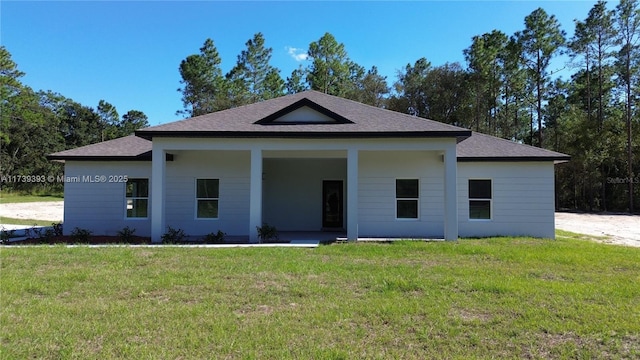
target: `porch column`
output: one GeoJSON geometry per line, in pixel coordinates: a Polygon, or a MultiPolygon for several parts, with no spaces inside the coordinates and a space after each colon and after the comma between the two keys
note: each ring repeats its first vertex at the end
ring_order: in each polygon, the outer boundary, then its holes
{"type": "Polygon", "coordinates": [[[262,165],[263,160],[262,157],[262,149],[251,149],[250,178],[250,198],[249,221],[249,240],[251,243],[255,243],[259,242],[258,234],[256,228],[262,225],[262,165]]]}
{"type": "Polygon", "coordinates": [[[445,149],[444,158],[445,173],[444,176],[444,211],[444,239],[450,241],[458,239],[458,220],[457,197],[457,165],[456,144],[454,143],[445,149]]]}
{"type": "Polygon", "coordinates": [[[151,192],[151,239],[153,243],[160,243],[162,235],[165,230],[165,216],[164,212],[165,206],[165,182],[166,154],[164,149],[153,146],[152,155],[152,175],[150,180],[151,192]]]}
{"type": "Polygon", "coordinates": [[[358,149],[348,149],[347,156],[347,237],[348,241],[356,241],[358,238],[358,149]]]}

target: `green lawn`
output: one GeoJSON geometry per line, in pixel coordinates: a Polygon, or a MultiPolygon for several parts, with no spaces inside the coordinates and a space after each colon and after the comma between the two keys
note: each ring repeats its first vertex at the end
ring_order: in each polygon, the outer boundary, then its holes
{"type": "Polygon", "coordinates": [[[48,220],[26,219],[21,219],[8,217],[0,216],[0,224],[24,225],[35,226],[50,226],[55,222],[48,220]]]}
{"type": "Polygon", "coordinates": [[[124,358],[165,359],[252,359],[461,358],[640,358],[640,249],[573,239],[570,233],[564,233],[560,240],[504,239],[461,240],[454,243],[401,242],[390,244],[339,244],[310,249],[274,248],[218,249],[161,247],[150,248],[24,247],[0,248],[0,357],[10,359],[124,358]]]}
{"type": "Polygon", "coordinates": [[[0,204],[9,203],[19,203],[32,202],[55,201],[64,201],[63,197],[59,194],[47,195],[27,195],[16,193],[10,193],[2,192],[0,195],[0,204]]]}

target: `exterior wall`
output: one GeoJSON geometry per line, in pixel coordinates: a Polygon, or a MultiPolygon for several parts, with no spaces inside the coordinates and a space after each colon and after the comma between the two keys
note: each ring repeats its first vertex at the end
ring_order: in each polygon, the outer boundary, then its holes
{"type": "MultiPolygon", "coordinates": [[[[456,210],[455,194],[448,207],[444,203],[444,168],[441,153],[455,153],[455,138],[415,139],[411,138],[359,139],[286,139],[224,138],[213,139],[201,138],[166,138],[160,137],[153,140],[153,164],[154,174],[166,174],[166,181],[153,181],[151,192],[155,199],[152,217],[152,241],[159,241],[167,226],[181,227],[190,235],[199,235],[220,229],[230,235],[249,235],[250,240],[256,240],[255,227],[268,220],[270,215],[263,212],[265,196],[262,185],[258,190],[250,186],[251,178],[261,180],[263,172],[269,178],[263,168],[264,161],[271,158],[341,159],[346,165],[347,178],[345,182],[345,207],[347,236],[354,240],[359,236],[442,237],[444,232],[444,208],[456,210]],[[220,198],[220,220],[194,220],[195,204],[180,199],[193,199],[195,179],[194,171],[200,173],[207,170],[207,176],[221,179],[220,190],[221,198],[226,192],[224,182],[228,182],[229,188],[237,192],[229,211],[225,209],[220,198]],[[421,217],[418,221],[395,220],[395,178],[400,177],[415,177],[416,171],[424,175],[421,179],[421,196],[426,199],[432,196],[440,199],[421,204],[421,217]],[[371,205],[359,199],[381,184],[387,184],[385,200],[369,209],[371,205]],[[212,159],[207,153],[238,153],[237,158],[218,163],[211,163],[212,159]],[[164,164],[164,152],[174,154],[174,161],[164,164]],[[441,170],[430,169],[427,165],[437,163],[441,170]],[[264,160],[259,164],[251,162],[252,158],[264,160]],[[223,218],[225,211],[236,216],[223,218]],[[357,182],[356,177],[363,177],[362,183],[357,182]],[[413,169],[410,165],[425,166],[413,169]],[[413,159],[406,154],[414,153],[413,159]],[[251,193],[255,193],[258,197],[252,198],[251,193]],[[165,209],[164,216],[159,212],[165,209]],[[358,189],[362,184],[364,191],[358,189]]],[[[448,238],[457,239],[457,221],[451,221],[448,238]]],[[[267,201],[265,212],[272,205],[267,201]]],[[[231,198],[223,200],[232,202],[231,198]]]]}
{"type": "Polygon", "coordinates": [[[199,236],[220,230],[231,236],[247,235],[249,227],[249,203],[250,151],[172,151],[175,160],[166,163],[165,204],[165,218],[166,226],[183,229],[188,236],[199,236]],[[219,179],[219,219],[196,219],[196,192],[195,187],[197,178],[204,178],[219,179]]]}
{"type": "Polygon", "coordinates": [[[523,235],[546,238],[554,238],[555,234],[554,211],[554,166],[552,161],[547,162],[479,162],[475,163],[465,162],[458,162],[458,212],[459,232],[461,237],[482,237],[498,235],[509,236],[516,236],[523,235]],[[469,220],[468,179],[492,179],[492,220],[469,220]]]}
{"type": "MultiPolygon", "coordinates": [[[[151,163],[140,161],[98,162],[76,161],[66,161],[65,165],[64,204],[64,224],[63,229],[66,236],[76,227],[91,230],[94,235],[109,235],[114,236],[126,226],[136,230],[135,235],[150,236],[150,217],[143,219],[126,219],[126,213],[125,184],[120,177],[125,175],[129,178],[147,178],[151,180],[151,163]],[[96,181],[96,176],[104,176],[105,181],[96,181]]],[[[151,208],[151,198],[149,198],[149,213],[151,208]]]]}
{"type": "Polygon", "coordinates": [[[442,155],[435,151],[362,151],[359,158],[359,237],[396,237],[419,238],[442,238],[444,231],[444,165],[442,159],[442,155]],[[419,179],[419,202],[418,219],[396,219],[396,179],[419,179]]]}
{"type": "MultiPolygon", "coordinates": [[[[442,238],[444,231],[444,167],[440,151],[384,151],[360,150],[358,165],[358,236],[363,237],[425,237],[442,238]],[[419,178],[419,218],[415,220],[395,219],[395,180],[401,178],[419,178]]],[[[458,229],[461,237],[479,237],[499,235],[514,236],[521,235],[554,238],[554,167],[552,162],[459,162],[457,168],[458,229]],[[492,220],[469,220],[468,179],[492,179],[492,220]]],[[[250,230],[249,221],[250,151],[199,150],[195,151],[169,151],[175,158],[166,164],[165,220],[167,226],[184,229],[188,235],[198,236],[221,230],[232,236],[246,236],[250,230]],[[195,178],[220,178],[219,219],[203,220],[195,218],[195,178]]],[[[263,158],[263,200],[262,219],[283,231],[318,231],[322,226],[322,180],[344,180],[345,228],[347,224],[347,161],[344,154],[332,154],[339,158],[263,158]]],[[[76,227],[89,229],[96,235],[113,235],[126,226],[136,229],[136,235],[150,236],[151,219],[126,219],[125,214],[125,184],[121,182],[66,181],[65,187],[64,231],[67,235],[76,227]]],[[[102,162],[66,161],[64,177],[73,178],[126,175],[130,178],[149,178],[151,187],[151,163],[136,161],[102,162]]],[[[283,150],[282,154],[302,154],[283,150]]],[[[153,199],[149,197],[149,216],[153,199]]]]}
{"type": "MultiPolygon", "coordinates": [[[[322,192],[323,180],[342,180],[346,187],[346,159],[268,159],[263,159],[263,221],[283,231],[319,231],[322,227],[322,192]]],[[[343,202],[343,209],[346,202],[346,191],[344,191],[343,202]]],[[[344,212],[343,222],[346,227],[346,212],[344,212]]]]}

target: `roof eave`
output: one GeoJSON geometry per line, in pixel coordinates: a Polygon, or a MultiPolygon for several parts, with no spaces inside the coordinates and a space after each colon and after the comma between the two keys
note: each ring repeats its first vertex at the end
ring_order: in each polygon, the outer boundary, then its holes
{"type": "Polygon", "coordinates": [[[493,157],[487,156],[479,157],[481,156],[473,157],[460,157],[460,155],[457,159],[458,162],[535,162],[552,161],[556,164],[570,161],[571,156],[501,156],[493,157]]]}
{"type": "Polygon", "coordinates": [[[151,154],[151,150],[142,154],[137,155],[123,156],[113,156],[105,155],[107,156],[91,155],[59,155],[51,154],[46,156],[47,159],[51,161],[62,161],[60,162],[69,161],[151,161],[152,157],[151,154]]]}
{"type": "Polygon", "coordinates": [[[401,137],[424,138],[465,138],[471,136],[471,131],[466,130],[456,131],[420,131],[358,132],[337,132],[333,131],[313,132],[306,131],[294,132],[236,131],[229,131],[225,132],[217,131],[147,131],[141,130],[136,132],[136,136],[151,140],[155,137],[206,138],[338,138],[342,139],[347,138],[396,138],[401,137]]]}

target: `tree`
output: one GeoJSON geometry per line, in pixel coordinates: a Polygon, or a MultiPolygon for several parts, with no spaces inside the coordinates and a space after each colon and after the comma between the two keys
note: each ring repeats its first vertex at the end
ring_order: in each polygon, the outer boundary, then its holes
{"type": "Polygon", "coordinates": [[[117,128],[119,123],[119,115],[116,109],[113,105],[109,103],[104,100],[100,100],[97,107],[96,111],[101,121],[101,141],[113,139],[119,137],[117,128]]]}
{"type": "Polygon", "coordinates": [[[483,128],[484,132],[497,136],[497,115],[500,103],[501,75],[503,72],[500,60],[500,55],[504,53],[508,38],[505,34],[497,30],[494,30],[490,33],[486,33],[481,36],[474,36],[472,39],[472,44],[469,48],[464,50],[465,59],[467,60],[471,74],[471,79],[474,84],[471,88],[475,89],[476,109],[476,119],[475,123],[476,131],[480,131],[480,118],[484,113],[484,121],[483,128]]]}
{"type": "Polygon", "coordinates": [[[180,81],[183,86],[177,90],[181,92],[184,109],[176,113],[192,117],[209,113],[226,108],[228,103],[227,98],[227,84],[220,68],[221,60],[214,42],[210,39],[206,39],[198,54],[190,55],[180,63],[179,70],[182,80],[180,81]]]}
{"type": "Polygon", "coordinates": [[[521,122],[523,107],[527,97],[526,88],[526,72],[522,63],[522,49],[519,43],[515,37],[511,36],[499,56],[499,60],[502,64],[502,82],[503,86],[502,95],[504,103],[501,110],[503,121],[503,131],[501,137],[519,141],[525,139],[526,127],[521,122]]]}
{"type": "Polygon", "coordinates": [[[305,84],[306,70],[301,64],[298,68],[293,70],[291,76],[286,79],[286,86],[285,84],[287,94],[293,94],[307,90],[308,86],[305,84]]]}
{"type": "Polygon", "coordinates": [[[597,72],[597,89],[596,100],[598,104],[597,114],[598,128],[601,129],[604,121],[606,101],[613,84],[611,80],[612,70],[611,66],[612,54],[611,49],[614,44],[614,36],[612,20],[612,16],[613,12],[606,9],[606,3],[603,1],[598,1],[590,11],[585,22],[586,31],[592,41],[586,43],[586,46],[591,49],[593,56],[593,65],[597,72]]]}
{"type": "MultiPolygon", "coordinates": [[[[11,55],[5,47],[0,47],[0,108],[0,175],[37,175],[49,173],[51,169],[58,169],[60,164],[54,164],[46,160],[44,154],[52,151],[64,150],[64,143],[57,129],[58,120],[55,113],[51,108],[44,106],[46,102],[41,94],[22,84],[19,79],[25,74],[18,69],[17,64],[11,59],[11,55]]],[[[3,183],[1,187],[6,188],[25,190],[34,186],[34,184],[26,183],[3,183]]]]}
{"type": "Polygon", "coordinates": [[[591,64],[593,60],[593,56],[590,45],[594,39],[594,35],[590,30],[585,22],[576,21],[575,33],[568,46],[572,61],[576,62],[577,59],[581,58],[585,59],[581,62],[584,69],[586,82],[585,93],[585,101],[587,116],[590,122],[592,115],[592,93],[591,70],[591,64]]]}
{"type": "MultiPolygon", "coordinates": [[[[19,82],[19,78],[24,75],[18,68],[5,48],[0,47],[0,80],[2,84],[1,115],[2,121],[1,127],[2,133],[0,151],[0,175],[45,175],[58,174],[62,171],[60,163],[48,161],[46,155],[55,152],[98,142],[105,138],[105,127],[109,130],[109,138],[129,134],[137,128],[148,125],[146,116],[142,112],[133,110],[124,115],[120,121],[115,107],[102,99],[95,110],[83,105],[52,91],[35,91],[19,82]]],[[[3,188],[25,191],[32,191],[43,183],[4,183],[3,188]]],[[[51,187],[56,191],[61,191],[61,184],[47,183],[46,187],[51,187]]]]}
{"type": "Polygon", "coordinates": [[[9,142],[9,135],[5,130],[8,128],[10,120],[7,111],[11,98],[19,94],[23,88],[22,84],[19,79],[25,74],[22,71],[18,70],[17,65],[11,58],[11,54],[9,52],[4,46],[0,46],[0,105],[3,110],[0,113],[0,142],[9,142]]]}
{"type": "Polygon", "coordinates": [[[130,110],[125,114],[123,115],[121,120],[118,125],[118,129],[119,137],[126,136],[133,134],[136,130],[150,126],[149,125],[148,118],[142,111],[134,110],[130,110]]]}
{"type": "Polygon", "coordinates": [[[284,83],[279,74],[279,70],[269,64],[271,57],[272,49],[264,46],[264,38],[261,32],[254,34],[253,39],[248,40],[246,44],[246,50],[243,50],[237,59],[237,63],[233,69],[226,75],[227,80],[232,84],[230,95],[235,106],[253,103],[282,95],[284,91],[284,83]]]}
{"type": "Polygon", "coordinates": [[[408,63],[405,67],[404,72],[398,72],[398,79],[394,85],[398,97],[393,97],[390,101],[390,109],[416,116],[425,117],[428,112],[426,99],[424,90],[426,86],[426,79],[428,74],[431,69],[431,63],[425,58],[420,58],[412,65],[408,63]]]}
{"type": "Polygon", "coordinates": [[[285,89],[285,82],[280,75],[280,70],[276,68],[271,68],[267,74],[263,86],[262,95],[263,99],[269,99],[278,97],[284,95],[285,89]]]}
{"type": "Polygon", "coordinates": [[[621,0],[616,9],[616,19],[617,41],[620,45],[620,49],[617,54],[616,68],[620,85],[624,88],[625,106],[625,118],[627,134],[627,174],[630,181],[628,181],[628,208],[631,213],[634,211],[634,187],[632,129],[632,118],[633,106],[637,100],[633,94],[633,89],[638,87],[639,82],[640,50],[639,44],[640,40],[640,11],[637,0],[621,0]]]}
{"type": "Polygon", "coordinates": [[[528,76],[535,98],[534,108],[537,121],[537,146],[543,147],[543,102],[546,98],[547,92],[550,82],[550,74],[548,68],[551,60],[561,49],[565,42],[565,33],[560,29],[560,25],[554,15],[549,16],[542,8],[538,8],[525,18],[525,29],[516,35],[522,47],[523,53],[523,58],[525,65],[528,69],[528,76]]]}
{"type": "Polygon", "coordinates": [[[389,87],[386,81],[386,77],[379,74],[376,66],[372,66],[372,67],[361,80],[361,84],[360,95],[358,101],[377,107],[382,107],[385,101],[385,97],[390,91],[389,87]]]}
{"type": "MultiPolygon", "coordinates": [[[[612,11],[607,10],[605,1],[598,1],[589,12],[585,22],[585,32],[590,35],[591,42],[587,41],[586,45],[590,50],[593,55],[593,59],[592,66],[596,71],[597,76],[596,81],[596,93],[595,100],[597,103],[597,132],[599,136],[598,141],[594,144],[598,146],[598,153],[605,155],[612,154],[604,148],[611,144],[600,140],[605,133],[603,128],[605,120],[605,109],[610,103],[613,84],[612,78],[613,70],[611,65],[612,55],[611,49],[614,44],[614,34],[612,26],[612,11]]],[[[601,191],[602,205],[605,211],[607,208],[607,195],[606,180],[609,175],[611,168],[612,159],[607,156],[601,156],[602,161],[599,167],[601,171],[602,183],[601,191]]]]}
{"type": "Polygon", "coordinates": [[[388,109],[403,112],[416,116],[427,118],[459,126],[471,128],[472,124],[473,103],[469,86],[469,74],[463,69],[459,63],[446,64],[438,67],[433,67],[425,58],[421,58],[413,65],[407,64],[404,71],[398,74],[398,80],[394,85],[396,93],[388,99],[388,109]]]}
{"type": "Polygon", "coordinates": [[[445,63],[444,65],[432,68],[426,75],[424,93],[427,112],[424,117],[445,123],[468,128],[472,127],[473,102],[469,84],[470,75],[462,67],[459,63],[445,63]]]}
{"type": "Polygon", "coordinates": [[[91,108],[83,105],[72,100],[62,97],[59,101],[58,109],[56,111],[60,119],[60,130],[65,140],[65,144],[67,148],[73,148],[96,143],[102,141],[102,124],[100,116],[91,108]]]}
{"type": "Polygon", "coordinates": [[[354,68],[354,64],[349,59],[343,44],[337,42],[333,35],[326,33],[318,41],[313,42],[309,45],[308,58],[313,62],[308,70],[306,79],[312,89],[328,94],[338,96],[343,96],[348,92],[348,88],[354,68]]]}

